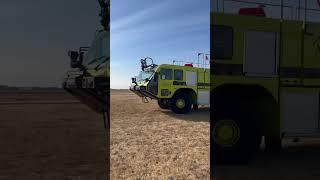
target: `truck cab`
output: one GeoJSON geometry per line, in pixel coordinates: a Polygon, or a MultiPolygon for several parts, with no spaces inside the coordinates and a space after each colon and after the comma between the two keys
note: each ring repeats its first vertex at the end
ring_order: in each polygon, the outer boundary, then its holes
{"type": "Polygon", "coordinates": [[[71,72],[79,76],[72,78],[71,77],[71,81],[65,81],[68,82],[64,84],[64,88],[65,87],[87,88],[100,90],[102,91],[107,89],[107,83],[106,78],[109,77],[109,60],[108,53],[109,49],[107,41],[107,36],[106,31],[100,30],[96,32],[96,33],[90,47],[80,47],[78,51],[69,51],[68,54],[69,55],[71,64],[70,65],[72,69],[77,69],[74,71],[70,71],[67,77],[71,76],[71,72]]]}
{"type": "Polygon", "coordinates": [[[158,81],[157,77],[157,73],[158,65],[154,64],[152,59],[150,58],[140,59],[141,65],[141,70],[138,75],[132,78],[132,82],[129,89],[139,96],[145,98],[143,99],[147,100],[146,98],[148,97],[152,99],[157,99],[157,95],[158,95],[157,91],[158,87],[157,85],[158,81]],[[149,65],[147,64],[147,60],[151,60],[152,63],[149,65]]]}

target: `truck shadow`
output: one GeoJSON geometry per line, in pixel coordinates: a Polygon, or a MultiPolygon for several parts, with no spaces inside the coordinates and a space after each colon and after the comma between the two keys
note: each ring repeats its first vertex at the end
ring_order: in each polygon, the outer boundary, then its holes
{"type": "Polygon", "coordinates": [[[192,110],[187,114],[176,114],[174,113],[170,110],[161,110],[161,112],[176,119],[181,120],[197,122],[210,122],[210,108],[208,107],[202,107],[204,108],[200,108],[197,110],[192,110]]]}
{"type": "Polygon", "coordinates": [[[287,144],[287,146],[283,148],[282,152],[280,154],[276,155],[267,154],[262,150],[256,154],[256,157],[250,162],[246,165],[238,166],[214,166],[214,180],[245,179],[260,179],[258,180],[271,179],[275,180],[280,179],[291,179],[289,180],[298,179],[311,180],[315,179],[320,180],[320,139],[312,142],[307,143],[303,143],[295,145],[291,143],[287,144]]]}

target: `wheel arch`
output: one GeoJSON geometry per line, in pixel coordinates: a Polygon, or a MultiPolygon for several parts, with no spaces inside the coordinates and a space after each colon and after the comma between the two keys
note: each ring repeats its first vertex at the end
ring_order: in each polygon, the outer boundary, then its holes
{"type": "Polygon", "coordinates": [[[181,88],[176,91],[175,92],[172,97],[173,97],[177,94],[181,93],[185,93],[189,95],[190,98],[191,96],[192,104],[197,104],[197,95],[195,91],[196,90],[194,90],[190,88],[181,88]]]}
{"type": "Polygon", "coordinates": [[[259,122],[263,136],[280,136],[280,118],[279,105],[277,101],[277,97],[276,97],[266,88],[260,85],[255,85],[257,84],[252,85],[236,84],[225,84],[215,88],[215,89],[211,91],[210,96],[210,102],[212,102],[211,106],[212,106],[214,111],[215,106],[219,106],[219,101],[223,101],[223,97],[232,94],[232,95],[243,96],[249,99],[251,103],[252,110],[260,114],[261,122],[259,122]]]}

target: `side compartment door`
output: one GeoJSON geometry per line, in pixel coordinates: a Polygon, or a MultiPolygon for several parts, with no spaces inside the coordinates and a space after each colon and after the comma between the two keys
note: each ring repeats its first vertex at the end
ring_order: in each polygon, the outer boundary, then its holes
{"type": "Polygon", "coordinates": [[[173,90],[172,87],[173,89],[172,83],[173,85],[173,70],[171,68],[167,68],[161,67],[160,71],[158,78],[158,94],[159,94],[161,98],[169,98],[172,94],[173,90]]]}
{"type": "Polygon", "coordinates": [[[299,92],[282,92],[282,101],[281,105],[282,113],[281,111],[282,117],[282,129],[286,132],[290,134],[307,134],[318,131],[319,127],[319,92],[307,92],[303,93],[299,92]]]}
{"type": "Polygon", "coordinates": [[[199,71],[198,74],[197,94],[197,101],[198,105],[210,105],[210,88],[209,84],[210,80],[210,72],[207,72],[210,70],[205,70],[203,71],[199,71]]]}
{"type": "Polygon", "coordinates": [[[186,85],[189,86],[197,86],[197,73],[194,71],[186,71],[186,85]]]}

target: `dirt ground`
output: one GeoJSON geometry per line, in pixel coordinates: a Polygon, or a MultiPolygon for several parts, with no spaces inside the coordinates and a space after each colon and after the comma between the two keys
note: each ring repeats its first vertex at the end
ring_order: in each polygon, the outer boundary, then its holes
{"type": "Polygon", "coordinates": [[[0,176],[0,180],[15,179],[77,179],[105,179],[106,169],[106,137],[101,116],[95,113],[66,93],[50,92],[24,92],[20,93],[12,92],[0,92],[0,176]]]}
{"type": "MultiPolygon", "coordinates": [[[[198,111],[194,111],[187,115],[176,115],[167,110],[161,110],[155,102],[145,104],[135,95],[127,91],[112,91],[111,97],[111,179],[209,179],[210,168],[209,161],[209,113],[208,109],[203,109],[198,111]]],[[[300,142],[294,143],[291,138],[283,140],[283,151],[278,155],[273,155],[265,153],[262,149],[257,153],[255,158],[246,165],[218,166],[212,168],[214,175],[211,179],[218,180],[232,180],[236,179],[243,180],[302,180],[320,180],[320,138],[301,138],[300,142]]]]}
{"type": "Polygon", "coordinates": [[[320,180],[320,138],[302,138],[300,142],[294,143],[292,138],[290,139],[285,139],[283,142],[283,149],[281,153],[277,155],[271,155],[261,151],[257,153],[256,158],[249,162],[248,165],[236,166],[218,166],[214,168],[215,180],[232,180],[236,179],[241,180],[286,180],[320,180]]]}
{"type": "MultiPolygon", "coordinates": [[[[48,93],[30,92],[17,93],[0,91],[0,180],[41,179],[91,180],[100,179],[105,179],[106,169],[106,160],[108,155],[106,148],[107,138],[103,126],[103,122],[100,115],[95,113],[68,94],[53,92],[48,93]]],[[[143,103],[140,98],[128,91],[111,91],[111,98],[111,179],[209,179],[209,150],[210,146],[209,135],[209,110],[204,108],[186,115],[177,115],[168,110],[161,110],[155,102],[143,103]]],[[[253,180],[286,179],[293,180],[297,179],[314,180],[320,180],[320,139],[301,139],[301,142],[293,143],[289,139],[284,141],[284,149],[280,155],[269,155],[263,152],[258,152],[256,158],[247,165],[239,166],[221,166],[213,167],[215,180],[227,180],[240,179],[253,180]]]]}
{"type": "Polygon", "coordinates": [[[177,115],[168,110],[164,110],[160,109],[154,100],[147,104],[143,103],[141,99],[134,94],[126,90],[118,91],[111,91],[111,179],[209,179],[210,170],[209,163],[209,113],[209,109],[200,109],[197,111],[193,111],[189,114],[185,115],[177,115]]]}

